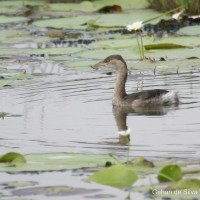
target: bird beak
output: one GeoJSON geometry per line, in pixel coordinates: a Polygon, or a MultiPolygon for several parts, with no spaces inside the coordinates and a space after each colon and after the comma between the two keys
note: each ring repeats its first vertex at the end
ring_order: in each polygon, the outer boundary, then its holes
{"type": "Polygon", "coordinates": [[[113,71],[112,65],[111,65],[108,63],[102,61],[90,67],[94,68],[93,69],[97,70],[101,73],[105,74],[110,75],[114,72],[113,71]]]}
{"type": "Polygon", "coordinates": [[[100,62],[91,67],[94,69],[97,69],[107,67],[108,64],[104,62],[100,62]]]}

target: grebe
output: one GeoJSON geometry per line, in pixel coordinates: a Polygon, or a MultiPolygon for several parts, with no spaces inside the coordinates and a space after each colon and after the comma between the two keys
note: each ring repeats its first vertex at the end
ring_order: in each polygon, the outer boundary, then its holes
{"type": "Polygon", "coordinates": [[[177,92],[164,90],[163,89],[145,90],[144,91],[130,94],[127,94],[126,91],[125,86],[127,78],[128,68],[127,70],[127,65],[123,58],[119,55],[111,55],[106,58],[102,61],[96,64],[95,64],[94,68],[105,67],[111,67],[115,69],[117,73],[117,76],[112,101],[113,106],[130,107],[134,108],[139,107],[162,106],[177,105],[179,104],[179,100],[177,92]]]}

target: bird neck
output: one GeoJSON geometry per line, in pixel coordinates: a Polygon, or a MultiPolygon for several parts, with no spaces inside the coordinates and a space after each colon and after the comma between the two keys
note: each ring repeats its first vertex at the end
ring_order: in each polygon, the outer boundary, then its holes
{"type": "Polygon", "coordinates": [[[127,68],[124,68],[124,69],[117,72],[117,77],[114,90],[113,99],[119,99],[123,98],[126,94],[125,86],[127,78],[127,68]]]}

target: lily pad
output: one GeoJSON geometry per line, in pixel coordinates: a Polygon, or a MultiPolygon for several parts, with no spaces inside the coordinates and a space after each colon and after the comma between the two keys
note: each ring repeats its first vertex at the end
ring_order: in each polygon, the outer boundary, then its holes
{"type": "Polygon", "coordinates": [[[168,49],[183,48],[187,48],[188,46],[181,45],[172,43],[160,43],[158,44],[154,44],[144,45],[144,47],[146,50],[157,49],[168,49]]]}
{"type": "Polygon", "coordinates": [[[30,84],[30,79],[36,78],[35,77],[35,76],[28,74],[18,73],[20,74],[12,74],[10,73],[9,75],[5,75],[4,78],[5,79],[0,80],[0,88],[11,87],[21,86],[23,85],[30,84]]]}
{"type": "Polygon", "coordinates": [[[0,185],[7,189],[10,188],[8,189],[13,188],[17,188],[22,187],[33,186],[38,184],[38,182],[30,181],[11,181],[9,182],[1,182],[0,185]]]}
{"type": "Polygon", "coordinates": [[[96,182],[104,185],[108,185],[114,187],[122,189],[125,188],[129,188],[137,181],[138,177],[133,168],[129,167],[126,166],[121,164],[117,164],[117,165],[112,166],[97,172],[89,177],[88,180],[96,182]]]}
{"type": "Polygon", "coordinates": [[[195,190],[199,191],[200,185],[200,180],[198,179],[185,179],[181,180],[177,182],[171,183],[167,188],[167,189],[172,190],[183,190],[188,189],[195,190]]]}
{"type": "Polygon", "coordinates": [[[137,50],[132,49],[134,48],[128,48],[126,49],[97,49],[90,51],[85,51],[81,52],[78,54],[80,58],[89,59],[94,59],[98,61],[99,60],[105,59],[107,56],[116,54],[120,54],[125,60],[130,59],[135,59],[135,60],[139,58],[139,53],[137,53],[137,50]]]}
{"type": "Polygon", "coordinates": [[[57,171],[62,170],[77,169],[85,167],[91,167],[104,166],[107,161],[109,161],[113,163],[115,163],[114,159],[108,155],[83,154],[63,153],[48,153],[44,154],[35,154],[23,155],[26,160],[26,164],[25,164],[21,166],[10,167],[5,163],[0,163],[0,172],[11,172],[15,173],[20,172],[30,172],[49,171],[57,171]]]}
{"type": "Polygon", "coordinates": [[[21,189],[14,190],[12,193],[14,194],[12,195],[23,196],[38,195],[53,196],[51,197],[62,196],[67,196],[85,194],[96,192],[100,191],[98,190],[100,189],[90,189],[78,188],[74,188],[67,186],[49,186],[45,187],[32,187],[21,189]]]}
{"type": "MultiPolygon", "coordinates": [[[[137,9],[139,10],[134,10],[134,13],[131,9],[131,11],[127,11],[123,13],[115,14],[109,14],[109,16],[108,18],[108,14],[102,14],[98,19],[95,24],[99,26],[106,27],[112,27],[119,26],[126,27],[127,24],[131,24],[136,21],[146,21],[147,19],[151,19],[161,14],[157,12],[150,9],[141,10],[137,9]]],[[[161,19],[156,19],[151,23],[156,23],[161,19]]],[[[163,17],[167,19],[169,17],[163,17]]]]}
{"type": "Polygon", "coordinates": [[[65,65],[66,67],[74,70],[85,71],[91,71],[92,68],[90,67],[97,63],[97,61],[95,60],[80,60],[82,61],[78,60],[80,61],[66,62],[64,63],[64,67],[65,65]]]}
{"type": "Polygon", "coordinates": [[[181,179],[182,177],[182,172],[181,168],[177,165],[166,165],[168,166],[164,166],[160,171],[158,175],[158,180],[161,182],[177,181],[181,179]]]}
{"type": "Polygon", "coordinates": [[[15,152],[11,152],[6,154],[5,154],[0,157],[0,163],[18,164],[22,164],[26,163],[26,161],[25,157],[21,154],[15,152]]]}
{"type": "Polygon", "coordinates": [[[95,7],[93,2],[88,1],[84,1],[80,3],[54,3],[50,4],[50,10],[57,11],[69,11],[73,10],[78,11],[76,10],[81,11],[87,12],[88,11],[92,12],[90,11],[95,11],[96,8],[95,7]]]}
{"type": "MultiPolygon", "coordinates": [[[[146,10],[134,10],[134,12],[131,11],[117,14],[109,14],[108,18],[108,14],[90,15],[84,15],[84,17],[81,15],[69,17],[67,18],[53,19],[39,20],[41,21],[34,22],[34,25],[41,27],[65,28],[81,29],[85,29],[88,27],[86,26],[87,22],[89,22],[94,21],[94,25],[95,25],[99,27],[106,28],[114,27],[112,28],[119,27],[124,27],[128,24],[133,23],[133,21],[144,21],[150,18],[152,18],[159,15],[159,13],[155,11],[148,9],[144,9],[146,10]]],[[[159,19],[157,19],[153,21],[155,22],[155,23],[159,21],[159,19]]]]}
{"type": "Polygon", "coordinates": [[[144,0],[125,0],[127,1],[121,0],[112,0],[108,1],[106,0],[103,0],[99,1],[95,1],[94,4],[95,6],[100,7],[107,5],[120,5],[124,8],[122,9],[138,9],[147,8],[149,5],[148,1],[144,0]]]}
{"type": "Polygon", "coordinates": [[[11,37],[21,37],[28,36],[30,33],[26,30],[3,30],[1,31],[0,40],[2,40],[3,43],[3,39],[7,38],[7,39],[11,37]]]}
{"type": "MultiPolygon", "coordinates": [[[[186,36],[182,37],[171,37],[163,38],[159,40],[154,40],[154,38],[151,38],[146,36],[144,37],[143,38],[143,44],[148,47],[150,45],[152,45],[152,47],[161,47],[158,49],[166,49],[178,47],[198,47],[200,44],[200,42],[197,42],[199,38],[197,37],[190,37],[186,36]]],[[[122,36],[119,36],[115,39],[109,39],[101,41],[97,41],[92,43],[91,46],[97,48],[106,48],[121,49],[125,48],[124,49],[132,47],[133,48],[137,48],[137,41],[135,37],[130,38],[122,36]]]]}
{"type": "Polygon", "coordinates": [[[32,54],[39,55],[46,55],[50,54],[57,55],[68,54],[78,52],[85,50],[85,48],[77,47],[78,48],[68,47],[62,47],[58,48],[51,48],[33,49],[29,48],[17,49],[14,50],[10,48],[4,48],[0,49],[0,55],[2,56],[9,55],[21,55],[19,56],[26,55],[34,55],[32,54]]]}
{"type": "Polygon", "coordinates": [[[145,0],[125,0],[127,1],[119,0],[112,0],[108,1],[106,0],[102,0],[100,1],[96,1],[92,2],[88,1],[84,1],[80,3],[70,3],[66,4],[62,3],[54,3],[50,4],[50,10],[57,11],[72,11],[70,10],[78,11],[76,10],[81,11],[88,12],[95,11],[99,9],[104,6],[111,5],[120,5],[124,8],[122,9],[140,9],[145,8],[149,6],[149,3],[145,0]]]}
{"type": "Polygon", "coordinates": [[[129,164],[131,164],[131,166],[136,167],[148,167],[153,168],[154,166],[153,162],[152,162],[148,160],[143,157],[139,157],[131,161],[129,161],[129,164]]]}
{"type": "MultiPolygon", "coordinates": [[[[154,188],[150,189],[150,194],[152,194],[154,198],[171,199],[179,199],[190,200],[199,199],[199,195],[200,181],[199,179],[183,179],[176,182],[170,183],[170,185],[166,187],[166,185],[155,185],[154,188]]],[[[142,191],[141,188],[140,191],[142,191]]]]}
{"type": "Polygon", "coordinates": [[[25,17],[14,17],[0,16],[0,24],[15,23],[19,22],[23,22],[27,20],[25,17]]]}
{"type": "Polygon", "coordinates": [[[34,25],[41,27],[45,27],[62,28],[66,28],[81,29],[85,29],[85,25],[84,27],[83,24],[92,19],[94,19],[94,16],[84,16],[84,17],[80,15],[80,16],[71,17],[67,18],[55,19],[50,19],[42,20],[35,22],[34,21],[34,25]]]}
{"type": "Polygon", "coordinates": [[[200,26],[189,26],[187,27],[181,28],[179,31],[180,34],[193,36],[197,35],[196,36],[198,35],[199,37],[200,33],[200,26]]]}

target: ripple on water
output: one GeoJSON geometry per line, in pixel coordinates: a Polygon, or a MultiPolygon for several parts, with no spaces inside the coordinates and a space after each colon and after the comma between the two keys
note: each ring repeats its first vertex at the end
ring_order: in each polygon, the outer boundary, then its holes
{"type": "Polygon", "coordinates": [[[153,89],[157,88],[174,90],[178,91],[182,104],[175,108],[171,108],[159,114],[153,115],[149,114],[143,115],[136,113],[127,113],[127,125],[131,130],[131,139],[130,146],[126,146],[119,144],[118,131],[112,111],[111,99],[115,77],[94,73],[70,73],[72,74],[45,76],[39,79],[29,86],[24,86],[13,89],[0,90],[1,96],[0,106],[2,111],[18,115],[21,117],[10,116],[0,121],[1,130],[0,137],[4,142],[1,146],[2,152],[7,152],[16,149],[23,153],[35,152],[64,151],[76,152],[109,153],[123,155],[129,150],[131,155],[137,156],[137,155],[153,157],[197,157],[199,153],[199,145],[198,141],[200,126],[199,120],[200,100],[200,78],[199,73],[190,74],[192,73],[185,74],[149,76],[137,77],[132,76],[128,79],[127,86],[127,91],[132,92],[143,89],[153,89]]]}

